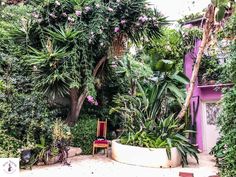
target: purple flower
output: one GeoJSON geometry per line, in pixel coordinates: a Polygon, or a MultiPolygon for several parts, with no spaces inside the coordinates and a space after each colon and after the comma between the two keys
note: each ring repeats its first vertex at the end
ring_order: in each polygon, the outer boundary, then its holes
{"type": "Polygon", "coordinates": [[[75,16],[79,16],[77,17],[81,16],[82,12],[78,10],[76,10],[75,14],[77,15],[75,16]]]}
{"type": "Polygon", "coordinates": [[[120,29],[119,27],[115,27],[114,32],[117,33],[121,30],[120,29]]]}
{"type": "Polygon", "coordinates": [[[55,1],[56,6],[60,6],[61,5],[59,1],[55,1]]]}
{"type": "Polygon", "coordinates": [[[112,68],[116,68],[117,66],[118,65],[114,62],[112,62],[111,66],[112,68]]]}
{"type": "Polygon", "coordinates": [[[122,21],[120,22],[122,25],[126,23],[128,21],[124,20],[120,20],[122,21]]]}
{"type": "Polygon", "coordinates": [[[107,9],[109,12],[113,12],[114,10],[112,8],[108,7],[107,9]]]}
{"type": "Polygon", "coordinates": [[[147,21],[148,19],[148,17],[144,15],[145,16],[140,16],[139,18],[139,22],[140,21],[143,23],[147,21]]]}
{"type": "Polygon", "coordinates": [[[94,101],[94,98],[93,97],[89,95],[88,97],[87,95],[87,100],[91,103],[95,102],[94,101]]]}
{"type": "Polygon", "coordinates": [[[65,13],[62,13],[63,18],[64,17],[67,17],[68,16],[67,13],[63,12],[65,13]]]}
{"type": "Polygon", "coordinates": [[[94,98],[93,97],[89,95],[88,97],[87,95],[87,98],[88,102],[96,106],[98,106],[98,102],[94,100],[94,98]]]}
{"type": "Polygon", "coordinates": [[[193,25],[191,24],[186,24],[188,25],[184,25],[183,27],[189,29],[193,27],[193,25]]]}
{"type": "Polygon", "coordinates": [[[91,7],[87,6],[85,8],[86,13],[87,11],[88,13],[91,9],[91,7]]]}

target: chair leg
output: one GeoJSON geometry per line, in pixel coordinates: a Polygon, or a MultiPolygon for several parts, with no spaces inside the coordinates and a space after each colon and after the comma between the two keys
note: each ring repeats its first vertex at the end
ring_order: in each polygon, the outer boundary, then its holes
{"type": "Polygon", "coordinates": [[[93,145],[93,155],[94,157],[95,148],[93,145]]]}

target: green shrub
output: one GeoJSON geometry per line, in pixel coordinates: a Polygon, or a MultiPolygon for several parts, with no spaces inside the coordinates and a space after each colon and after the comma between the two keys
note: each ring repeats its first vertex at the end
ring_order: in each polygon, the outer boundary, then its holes
{"type": "Polygon", "coordinates": [[[15,157],[19,157],[20,155],[18,150],[21,146],[22,144],[19,140],[6,134],[6,133],[2,128],[2,122],[0,122],[0,136],[1,134],[0,139],[0,158],[15,157]]]}
{"type": "Polygon", "coordinates": [[[235,156],[236,152],[236,100],[236,87],[234,87],[230,90],[226,90],[228,91],[224,93],[224,98],[222,104],[223,110],[219,118],[219,120],[218,124],[220,128],[220,131],[222,135],[216,146],[213,148],[213,152],[216,157],[217,158],[221,176],[224,177],[231,177],[236,176],[236,160],[235,156]]]}
{"type": "Polygon", "coordinates": [[[91,154],[92,152],[92,144],[96,137],[96,133],[97,119],[89,117],[85,118],[83,115],[83,118],[79,120],[77,124],[72,128],[72,134],[73,138],[72,142],[73,146],[79,147],[82,149],[82,153],[85,154],[91,154]]]}
{"type": "Polygon", "coordinates": [[[213,149],[213,153],[216,157],[218,160],[218,164],[220,171],[220,176],[225,177],[235,177],[236,175],[236,160],[235,156],[236,152],[236,85],[235,87],[236,81],[236,45],[235,41],[232,45],[231,52],[229,57],[230,57],[225,66],[223,73],[225,76],[225,81],[229,80],[234,83],[234,87],[226,89],[224,92],[224,96],[222,102],[222,110],[220,115],[218,119],[218,127],[220,128],[220,132],[221,136],[220,139],[217,144],[213,149]]]}

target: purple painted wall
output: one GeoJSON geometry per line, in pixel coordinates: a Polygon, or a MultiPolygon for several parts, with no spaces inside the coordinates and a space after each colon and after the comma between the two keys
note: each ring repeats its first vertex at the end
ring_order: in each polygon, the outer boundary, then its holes
{"type": "MultiPolygon", "coordinates": [[[[190,105],[191,112],[192,118],[194,117],[194,113],[193,102],[195,102],[195,108],[198,100],[199,98],[199,106],[198,110],[196,114],[196,128],[197,130],[196,141],[198,145],[199,149],[203,150],[203,144],[202,125],[202,106],[201,102],[204,101],[220,100],[221,98],[221,91],[220,89],[216,90],[215,87],[216,86],[198,86],[198,80],[197,80],[194,87],[194,90],[190,105]]],[[[185,55],[184,70],[186,75],[189,79],[191,78],[193,65],[196,58],[201,41],[200,40],[196,42],[195,47],[193,51],[185,55]]],[[[189,86],[187,84],[187,90],[189,86]]]]}

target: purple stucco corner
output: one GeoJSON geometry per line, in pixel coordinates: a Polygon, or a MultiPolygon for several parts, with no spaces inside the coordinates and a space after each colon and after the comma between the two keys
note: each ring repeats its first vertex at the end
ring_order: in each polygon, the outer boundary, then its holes
{"type": "MultiPolygon", "coordinates": [[[[191,99],[190,106],[192,119],[194,119],[194,114],[195,116],[196,126],[197,135],[196,136],[196,143],[198,144],[198,148],[202,150],[203,150],[203,143],[202,116],[202,104],[200,103],[207,101],[220,100],[221,98],[221,90],[216,90],[215,87],[199,87],[198,84],[198,78],[195,83],[193,94],[193,95],[191,99]],[[199,101],[199,106],[197,110],[196,107],[198,101],[199,101]],[[195,115],[194,113],[194,111],[196,111],[195,115]]],[[[187,77],[190,79],[192,75],[193,66],[199,49],[200,43],[201,45],[201,40],[197,40],[195,44],[195,47],[192,52],[190,52],[185,55],[184,62],[184,71],[187,77]]],[[[189,85],[188,84],[186,87],[187,91],[189,87],[189,85]]]]}

